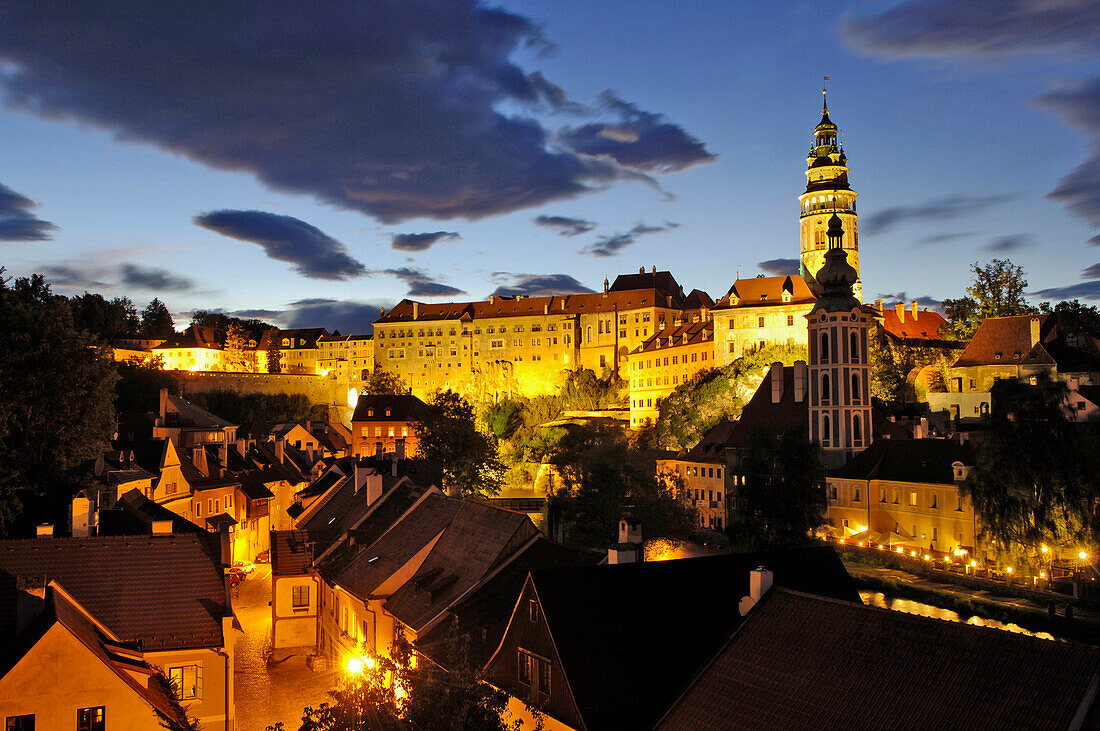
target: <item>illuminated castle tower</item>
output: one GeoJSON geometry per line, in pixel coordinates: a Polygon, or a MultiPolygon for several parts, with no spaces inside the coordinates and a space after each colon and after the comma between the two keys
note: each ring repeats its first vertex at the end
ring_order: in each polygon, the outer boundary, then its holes
{"type": "Polygon", "coordinates": [[[844,245],[844,231],[838,213],[830,216],[827,230],[828,246],[817,274],[818,300],[807,315],[810,383],[809,425],[811,439],[820,443],[826,468],[842,465],[848,457],[868,446],[872,439],[870,389],[869,340],[875,310],[870,305],[861,305],[853,294],[858,272],[849,262],[853,255],[844,245]]]}
{"type": "Polygon", "coordinates": [[[848,256],[848,262],[856,270],[857,278],[853,288],[854,296],[862,303],[862,288],[859,276],[858,231],[855,200],[858,194],[849,187],[847,160],[838,140],[838,128],[829,118],[827,104],[823,102],[822,119],[814,129],[812,145],[807,157],[807,184],[805,192],[799,196],[801,207],[800,230],[801,254],[801,274],[815,291],[819,290],[817,275],[824,263],[827,246],[827,230],[830,217],[836,215],[841,221],[846,234],[843,247],[848,256]]]}

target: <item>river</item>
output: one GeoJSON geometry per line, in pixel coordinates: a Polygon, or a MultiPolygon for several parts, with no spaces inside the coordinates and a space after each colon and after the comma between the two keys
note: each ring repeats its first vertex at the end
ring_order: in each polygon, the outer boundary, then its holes
{"type": "Polygon", "coordinates": [[[865,591],[859,592],[864,604],[929,617],[978,626],[989,627],[1050,640],[1055,639],[1053,635],[1045,632],[1033,632],[1013,623],[1003,623],[996,620],[972,616],[964,620],[957,612],[911,600],[887,596],[883,592],[865,591]]]}

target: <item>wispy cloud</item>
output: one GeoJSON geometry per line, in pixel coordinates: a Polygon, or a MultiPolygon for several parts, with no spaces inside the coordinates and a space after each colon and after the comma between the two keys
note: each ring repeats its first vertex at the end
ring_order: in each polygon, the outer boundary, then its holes
{"type": "Polygon", "coordinates": [[[447,240],[454,240],[462,238],[457,232],[437,231],[425,233],[400,233],[391,235],[391,248],[396,250],[417,252],[426,250],[435,244],[447,240]]]}
{"type": "Polygon", "coordinates": [[[590,293],[594,291],[587,287],[573,277],[565,274],[517,274],[501,272],[493,272],[493,280],[501,284],[492,294],[496,296],[513,296],[517,295],[532,296],[561,295],[579,293],[590,293]]]}
{"type": "Polygon", "coordinates": [[[864,216],[862,226],[864,234],[881,234],[903,223],[915,220],[925,222],[953,219],[985,210],[1004,203],[1016,197],[1008,194],[982,196],[959,195],[930,200],[913,206],[898,206],[877,211],[864,216]]]}
{"type": "Polygon", "coordinates": [[[639,236],[668,231],[679,227],[678,223],[666,222],[660,226],[641,224],[635,226],[627,232],[601,236],[592,244],[582,249],[580,253],[600,257],[609,257],[617,255],[619,251],[633,244],[639,236]]]}
{"type": "Polygon", "coordinates": [[[39,219],[32,211],[39,206],[36,202],[0,183],[0,241],[41,241],[50,240],[57,227],[51,222],[39,219]]]}
{"type": "Polygon", "coordinates": [[[466,294],[465,291],[437,281],[421,271],[409,268],[390,268],[371,273],[379,273],[393,276],[405,282],[409,288],[407,295],[411,297],[442,297],[466,294]]]}
{"type": "Polygon", "coordinates": [[[574,236],[586,233],[596,228],[597,223],[585,219],[569,217],[540,215],[533,219],[536,225],[549,229],[562,236],[574,236]]]}
{"type": "Polygon", "coordinates": [[[393,307],[393,303],[385,301],[371,301],[341,300],[325,298],[312,298],[293,302],[275,316],[275,320],[284,328],[325,327],[331,331],[338,330],[345,335],[354,334],[369,334],[373,332],[373,323],[380,315],[380,309],[393,307]]]}
{"type": "Polygon", "coordinates": [[[190,290],[194,285],[193,281],[164,269],[143,267],[131,264],[124,264],[119,268],[123,284],[138,288],[158,291],[175,292],[190,290]]]}
{"type": "Polygon", "coordinates": [[[778,258],[764,261],[757,263],[757,267],[763,272],[771,276],[782,276],[799,274],[801,261],[798,259],[778,258]]]}
{"type": "Polygon", "coordinates": [[[202,214],[194,218],[194,224],[228,237],[259,245],[269,258],[294,264],[293,268],[305,277],[318,279],[341,280],[367,275],[366,267],[347,253],[346,247],[314,226],[294,217],[252,210],[220,210],[202,214]]]}
{"type": "Polygon", "coordinates": [[[1100,278],[1067,286],[1044,289],[1029,294],[1029,296],[1039,299],[1058,300],[1084,299],[1089,300],[1100,300],[1100,278]]]}
{"type": "Polygon", "coordinates": [[[925,236],[917,240],[915,244],[922,245],[936,245],[974,236],[974,232],[954,232],[952,233],[938,233],[925,236]]]}
{"type": "Polygon", "coordinates": [[[1016,234],[997,237],[984,246],[983,250],[991,252],[1004,253],[1016,251],[1026,248],[1030,246],[1034,238],[1031,234],[1016,234]]]}

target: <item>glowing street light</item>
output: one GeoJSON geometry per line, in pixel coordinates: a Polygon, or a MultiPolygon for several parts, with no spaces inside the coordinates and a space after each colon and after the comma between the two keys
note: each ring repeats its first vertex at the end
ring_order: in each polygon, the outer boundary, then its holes
{"type": "Polygon", "coordinates": [[[1082,550],[1079,554],[1080,559],[1083,560],[1088,560],[1088,553],[1082,550]]]}
{"type": "Polygon", "coordinates": [[[362,673],[364,669],[364,664],[361,658],[352,655],[347,662],[347,670],[349,674],[358,675],[362,673]]]}

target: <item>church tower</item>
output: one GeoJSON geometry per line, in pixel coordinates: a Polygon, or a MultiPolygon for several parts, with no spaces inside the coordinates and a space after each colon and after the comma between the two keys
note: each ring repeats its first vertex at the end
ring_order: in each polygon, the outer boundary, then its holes
{"type": "Polygon", "coordinates": [[[862,303],[862,288],[859,276],[858,231],[855,199],[858,194],[849,187],[847,160],[838,138],[838,128],[829,118],[827,103],[823,101],[822,119],[814,129],[812,143],[807,158],[807,184],[805,192],[799,196],[801,206],[800,227],[800,272],[813,290],[818,291],[817,274],[823,265],[827,248],[827,231],[829,218],[838,216],[847,235],[844,245],[850,265],[856,270],[857,276],[853,289],[855,297],[862,303]]]}
{"type": "Polygon", "coordinates": [[[817,273],[818,301],[807,315],[810,389],[809,416],[809,437],[820,444],[826,468],[839,467],[853,454],[867,447],[872,440],[870,388],[869,340],[875,312],[872,306],[861,304],[852,291],[858,280],[858,271],[848,262],[852,255],[844,246],[844,229],[838,213],[829,218],[827,231],[828,247],[823,257],[824,262],[817,273]]]}

